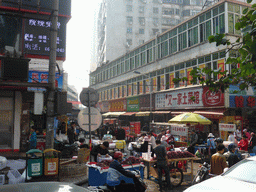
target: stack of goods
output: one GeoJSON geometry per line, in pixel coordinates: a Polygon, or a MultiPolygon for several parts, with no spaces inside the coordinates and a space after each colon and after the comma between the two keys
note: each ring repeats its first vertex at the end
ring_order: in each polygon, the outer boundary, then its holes
{"type": "Polygon", "coordinates": [[[168,159],[172,159],[183,158],[191,157],[195,157],[196,156],[191,153],[187,151],[176,151],[178,152],[172,151],[168,151],[167,154],[168,159]]]}
{"type": "Polygon", "coordinates": [[[110,163],[114,160],[104,160],[102,161],[97,163],[96,166],[98,166],[102,168],[107,167],[109,167],[110,163]]]}
{"type": "Polygon", "coordinates": [[[122,160],[122,164],[129,164],[127,165],[133,164],[137,164],[141,163],[141,162],[140,158],[134,157],[135,156],[131,156],[129,157],[123,161],[122,160]]]}

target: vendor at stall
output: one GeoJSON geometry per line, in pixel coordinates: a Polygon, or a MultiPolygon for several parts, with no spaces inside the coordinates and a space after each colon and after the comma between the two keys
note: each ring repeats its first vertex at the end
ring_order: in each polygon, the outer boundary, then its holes
{"type": "Polygon", "coordinates": [[[109,153],[108,149],[109,145],[109,142],[105,141],[101,144],[97,145],[94,147],[93,148],[91,152],[91,154],[94,158],[94,161],[97,162],[97,158],[98,156],[100,157],[102,155],[106,155],[106,157],[109,157],[109,153]]]}
{"type": "Polygon", "coordinates": [[[135,185],[132,183],[127,183],[121,182],[120,176],[125,176],[131,178],[140,177],[140,175],[138,175],[126,170],[122,167],[121,162],[123,158],[123,156],[122,152],[118,151],[116,152],[115,152],[113,157],[114,159],[114,160],[110,165],[108,170],[106,182],[108,187],[111,191],[115,191],[117,192],[121,191],[125,192],[136,191],[135,189],[135,185]]]}

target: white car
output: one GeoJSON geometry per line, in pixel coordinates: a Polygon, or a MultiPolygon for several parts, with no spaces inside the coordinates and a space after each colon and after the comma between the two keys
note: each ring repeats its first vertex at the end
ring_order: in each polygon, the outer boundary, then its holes
{"type": "Polygon", "coordinates": [[[254,156],[243,160],[239,162],[230,168],[224,173],[218,176],[214,177],[202,182],[192,186],[186,189],[184,192],[230,192],[255,192],[256,190],[256,156],[254,156]]]}
{"type": "Polygon", "coordinates": [[[77,186],[71,183],[57,182],[32,182],[28,183],[22,183],[16,184],[4,185],[0,186],[0,191],[3,192],[87,192],[91,191],[87,189],[82,187],[77,186]]]}

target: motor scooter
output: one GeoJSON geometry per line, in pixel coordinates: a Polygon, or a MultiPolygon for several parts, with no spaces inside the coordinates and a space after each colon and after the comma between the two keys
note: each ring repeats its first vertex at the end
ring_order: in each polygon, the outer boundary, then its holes
{"type": "Polygon", "coordinates": [[[200,165],[196,175],[195,176],[192,182],[192,185],[198,183],[199,183],[209,178],[210,176],[209,172],[210,170],[210,164],[209,164],[206,162],[205,162],[201,165],[200,165]]]}
{"type": "Polygon", "coordinates": [[[76,143],[71,144],[71,145],[67,143],[56,140],[54,142],[54,149],[61,151],[60,157],[63,158],[69,158],[75,155],[78,151],[78,144],[76,143]]]}

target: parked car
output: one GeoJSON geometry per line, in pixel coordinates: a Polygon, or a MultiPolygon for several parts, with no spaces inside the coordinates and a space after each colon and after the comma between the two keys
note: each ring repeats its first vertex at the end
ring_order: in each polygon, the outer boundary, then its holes
{"type": "Polygon", "coordinates": [[[59,182],[33,182],[29,183],[22,183],[16,184],[4,185],[0,186],[0,191],[3,192],[89,192],[89,190],[85,188],[81,187],[78,186],[71,183],[59,182]]]}
{"type": "Polygon", "coordinates": [[[207,180],[192,186],[186,189],[184,192],[216,192],[238,191],[255,192],[256,186],[256,156],[254,156],[245,159],[239,162],[227,170],[227,171],[220,175],[209,179],[207,180]]]}

